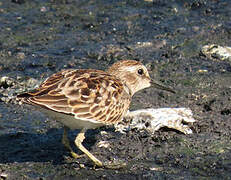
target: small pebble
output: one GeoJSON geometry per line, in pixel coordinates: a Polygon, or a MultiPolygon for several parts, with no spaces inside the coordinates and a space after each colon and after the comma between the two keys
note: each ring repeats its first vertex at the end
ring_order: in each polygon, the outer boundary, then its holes
{"type": "Polygon", "coordinates": [[[25,53],[21,52],[17,53],[17,58],[20,59],[24,59],[26,57],[25,53]]]}

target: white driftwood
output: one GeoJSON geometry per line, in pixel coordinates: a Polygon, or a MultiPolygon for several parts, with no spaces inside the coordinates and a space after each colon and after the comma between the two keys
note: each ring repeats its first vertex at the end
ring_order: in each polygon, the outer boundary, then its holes
{"type": "Polygon", "coordinates": [[[128,112],[128,113],[122,122],[126,122],[130,121],[130,123],[120,123],[116,125],[115,126],[116,130],[122,132],[135,128],[142,130],[146,129],[147,130],[152,133],[153,133],[162,127],[166,127],[170,128],[175,129],[185,134],[191,134],[192,132],[188,125],[184,124],[183,123],[183,122],[187,123],[191,123],[195,122],[195,119],[193,118],[193,114],[191,110],[187,108],[162,108],[158,109],[144,109],[128,112]]]}

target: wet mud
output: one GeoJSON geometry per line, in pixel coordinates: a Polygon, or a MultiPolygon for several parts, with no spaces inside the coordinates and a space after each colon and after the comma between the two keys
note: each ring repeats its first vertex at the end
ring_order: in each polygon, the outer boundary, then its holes
{"type": "MultiPolygon", "coordinates": [[[[45,0],[31,1],[27,0],[1,0],[0,5],[0,151],[0,179],[231,179],[231,65],[230,61],[211,59],[201,54],[201,48],[208,44],[217,44],[223,46],[231,46],[231,2],[223,0],[203,0],[169,1],[165,0],[125,1],[45,0]],[[124,169],[114,170],[95,168],[89,160],[83,157],[78,160],[71,158],[61,142],[63,129],[61,124],[48,118],[38,110],[30,106],[17,104],[14,98],[16,94],[34,88],[45,78],[61,69],[74,68],[90,68],[105,69],[114,62],[123,59],[136,59],[142,61],[149,68],[151,77],[177,90],[177,94],[171,94],[150,88],[136,94],[133,99],[130,109],[173,107],[186,107],[191,109],[197,122],[190,124],[194,134],[186,135],[171,129],[163,128],[151,135],[145,131],[132,130],[124,134],[114,131],[114,127],[105,127],[94,130],[88,130],[84,144],[96,157],[103,161],[118,159],[126,161],[127,165],[124,169]],[[109,147],[98,146],[101,141],[109,142],[109,147]]],[[[78,131],[70,131],[69,138],[73,141],[78,131]]]]}

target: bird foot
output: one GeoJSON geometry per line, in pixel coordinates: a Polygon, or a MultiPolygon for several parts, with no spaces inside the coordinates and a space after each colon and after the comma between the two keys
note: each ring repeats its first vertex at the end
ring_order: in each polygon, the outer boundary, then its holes
{"type": "Polygon", "coordinates": [[[72,151],[70,153],[73,158],[76,159],[80,158],[84,156],[85,156],[85,154],[79,155],[76,153],[72,151]]]}

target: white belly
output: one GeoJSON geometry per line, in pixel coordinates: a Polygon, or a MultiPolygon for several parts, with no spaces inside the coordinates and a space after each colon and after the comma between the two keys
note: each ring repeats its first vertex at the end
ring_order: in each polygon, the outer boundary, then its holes
{"type": "Polygon", "coordinates": [[[77,119],[72,115],[68,115],[63,113],[60,113],[53,111],[41,108],[42,112],[43,112],[49,116],[47,117],[49,117],[55,120],[60,122],[66,126],[71,129],[83,129],[81,128],[90,129],[94,129],[99,127],[104,126],[104,124],[99,122],[94,122],[85,120],[77,119]]]}

